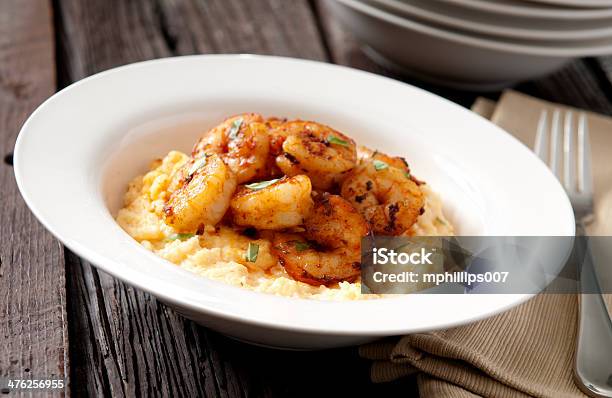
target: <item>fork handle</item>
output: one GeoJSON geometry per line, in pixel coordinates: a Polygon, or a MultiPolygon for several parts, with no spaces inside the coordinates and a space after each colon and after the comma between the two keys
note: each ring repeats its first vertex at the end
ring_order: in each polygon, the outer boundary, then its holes
{"type": "Polygon", "coordinates": [[[581,253],[583,259],[579,275],[580,292],[587,292],[579,294],[579,319],[574,371],[575,381],[578,387],[586,394],[593,397],[612,397],[612,322],[601,293],[594,266],[594,260],[587,239],[584,235],[584,227],[580,223],[577,227],[578,248],[581,253]]]}

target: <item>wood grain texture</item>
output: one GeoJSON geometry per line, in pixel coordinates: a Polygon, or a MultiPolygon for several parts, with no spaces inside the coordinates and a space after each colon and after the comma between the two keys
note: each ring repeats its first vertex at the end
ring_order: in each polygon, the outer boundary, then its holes
{"type": "Polygon", "coordinates": [[[160,13],[164,22],[164,31],[176,54],[211,53],[246,53],[287,56],[319,60],[326,60],[327,56],[321,41],[314,16],[307,1],[265,0],[246,1],[242,0],[184,0],[180,1],[158,0],[160,13]]]}
{"type": "MultiPolygon", "coordinates": [[[[392,392],[414,391],[415,382],[411,380],[389,385],[374,385],[369,382],[367,361],[359,359],[353,349],[301,353],[276,351],[235,342],[184,319],[149,295],[134,289],[101,272],[71,253],[67,253],[70,331],[73,389],[74,396],[93,395],[132,396],[136,395],[245,397],[316,396],[334,392],[338,394],[393,396],[392,392]]],[[[213,0],[103,1],[57,0],[56,5],[62,85],[113,66],[163,56],[200,53],[243,53],[272,54],[326,60],[327,56],[310,4],[301,0],[213,0]]]]}
{"type": "Polygon", "coordinates": [[[153,1],[145,0],[126,1],[116,0],[73,1],[55,0],[56,25],[58,49],[58,61],[61,65],[60,72],[60,85],[63,86],[92,74],[124,64],[172,55],[163,33],[162,20],[157,4],[153,1]]]}
{"type": "Polygon", "coordinates": [[[610,91],[611,87],[609,78],[603,70],[597,59],[578,59],[560,70],[540,79],[517,86],[517,90],[543,99],[593,111],[612,116],[612,100],[610,91]]]}
{"type": "MultiPolygon", "coordinates": [[[[36,220],[27,208],[18,191],[14,177],[12,165],[12,152],[17,134],[22,124],[35,107],[55,91],[55,78],[53,32],[50,2],[46,0],[24,2],[20,0],[2,0],[0,4],[0,159],[0,254],[0,378],[66,378],[68,373],[67,328],[65,305],[65,272],[63,251],[60,245],[36,220]]],[[[65,395],[58,391],[55,395],[65,395]]]]}

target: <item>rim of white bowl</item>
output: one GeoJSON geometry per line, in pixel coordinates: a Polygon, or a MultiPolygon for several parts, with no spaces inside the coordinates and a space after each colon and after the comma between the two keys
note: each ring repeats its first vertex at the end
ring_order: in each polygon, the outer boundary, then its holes
{"type": "Polygon", "coordinates": [[[575,7],[578,9],[587,7],[588,8],[608,8],[612,7],[612,0],[526,0],[533,3],[534,3],[567,7],[575,7]]]}
{"type": "Polygon", "coordinates": [[[396,15],[400,17],[406,16],[406,20],[410,16],[452,28],[484,34],[496,37],[503,37],[537,41],[540,40],[550,40],[556,42],[566,40],[580,40],[612,38],[612,20],[609,26],[604,27],[565,30],[547,29],[534,29],[523,27],[514,27],[507,24],[503,26],[498,26],[481,21],[476,21],[469,18],[465,19],[448,14],[444,14],[434,10],[422,8],[418,5],[414,5],[408,2],[404,2],[396,0],[369,0],[370,3],[380,4],[383,7],[395,10],[404,15],[396,15]]]}
{"type": "Polygon", "coordinates": [[[599,19],[612,17],[612,9],[567,9],[566,7],[552,8],[552,6],[524,3],[526,4],[512,4],[483,0],[439,0],[447,3],[491,13],[500,14],[507,14],[529,18],[560,19],[566,20],[587,19],[599,19]]]}
{"type": "Polygon", "coordinates": [[[602,46],[557,48],[497,41],[440,29],[409,20],[400,17],[355,0],[333,0],[349,8],[366,15],[403,28],[450,41],[482,48],[513,53],[552,57],[577,57],[586,56],[603,55],[612,53],[612,38],[609,44],[602,46]]]}
{"type": "MultiPolygon", "coordinates": [[[[23,198],[32,212],[41,223],[69,249],[102,270],[135,287],[152,294],[163,301],[200,313],[211,315],[219,318],[268,328],[316,335],[321,333],[339,336],[384,336],[450,327],[485,318],[513,307],[531,298],[535,294],[503,294],[487,295],[487,300],[483,302],[483,295],[458,295],[463,304],[483,305],[487,309],[452,321],[437,319],[426,326],[417,327],[404,323],[400,326],[391,328],[363,322],[348,327],[328,320],[326,325],[312,323],[299,325],[274,317],[262,320],[244,310],[239,311],[206,307],[202,300],[202,292],[176,290],[177,286],[170,286],[156,277],[134,271],[119,261],[111,259],[62,234],[57,228],[47,222],[44,212],[30,196],[21,171],[24,134],[45,109],[67,94],[97,80],[108,78],[126,71],[168,66],[176,62],[197,62],[201,59],[208,59],[218,62],[249,62],[266,64],[270,62],[284,63],[283,70],[291,65],[327,69],[326,73],[336,73],[351,74],[355,77],[379,80],[385,84],[415,91],[422,95],[448,107],[448,111],[465,113],[468,119],[483,119],[457,104],[419,88],[376,74],[347,67],[315,61],[274,56],[264,56],[244,54],[220,54],[216,55],[195,55],[157,59],[125,65],[104,71],[81,80],[61,90],[46,100],[31,114],[22,127],[14,149],[14,170],[17,184],[23,198]]],[[[369,309],[374,314],[372,304],[378,312],[384,303],[404,302],[405,297],[339,302],[282,297],[252,291],[205,278],[199,278],[200,290],[211,286],[243,299],[247,302],[252,299],[266,304],[270,302],[281,306],[288,303],[310,308],[334,307],[334,314],[348,309],[353,313],[369,309]]],[[[544,163],[537,161],[532,165],[551,177],[550,182],[560,194],[559,199],[568,216],[567,237],[575,233],[571,205],[562,187],[544,163]]],[[[490,128],[498,131],[497,138],[518,145],[517,150],[527,156],[529,149],[512,136],[491,123],[490,128]]],[[[144,259],[168,266],[172,264],[149,251],[133,240],[135,251],[137,247],[144,259]]],[[[418,301],[426,297],[431,301],[444,300],[444,295],[410,295],[412,300],[418,301]]],[[[174,273],[193,278],[193,274],[186,270],[172,268],[174,273]]]]}

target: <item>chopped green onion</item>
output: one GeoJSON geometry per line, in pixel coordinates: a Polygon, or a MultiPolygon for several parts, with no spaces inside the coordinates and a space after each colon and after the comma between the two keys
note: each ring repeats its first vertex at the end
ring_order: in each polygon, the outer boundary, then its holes
{"type": "Polygon", "coordinates": [[[404,174],[406,178],[411,179],[411,175],[408,171],[404,171],[404,174]]]}
{"type": "Polygon", "coordinates": [[[374,169],[378,171],[388,168],[388,164],[382,161],[378,160],[374,159],[376,160],[373,160],[374,169]]]}
{"type": "Polygon", "coordinates": [[[250,241],[247,249],[245,259],[246,257],[246,261],[250,262],[255,263],[258,257],[259,245],[251,242],[250,241]]]}
{"type": "Polygon", "coordinates": [[[195,173],[206,165],[208,155],[205,155],[200,158],[196,159],[193,164],[190,168],[188,172],[188,176],[190,177],[194,175],[195,173]]]}
{"type": "Polygon", "coordinates": [[[229,139],[235,139],[243,123],[244,119],[243,118],[239,118],[235,120],[234,120],[228,134],[229,139]]]}
{"type": "Polygon", "coordinates": [[[194,233],[178,233],[170,236],[166,239],[167,241],[182,240],[188,239],[197,235],[193,234],[194,233]]]}
{"type": "Polygon", "coordinates": [[[446,222],[439,217],[436,217],[435,221],[436,219],[436,223],[437,222],[443,225],[446,225],[446,222]]]}
{"type": "Polygon", "coordinates": [[[296,241],[295,243],[295,247],[297,251],[302,251],[306,250],[310,248],[310,244],[306,242],[296,241]]]}
{"type": "Polygon", "coordinates": [[[349,147],[349,142],[348,142],[337,137],[333,135],[329,135],[327,138],[327,142],[331,144],[335,144],[349,147]]]}
{"type": "Polygon", "coordinates": [[[264,181],[250,184],[246,184],[245,187],[247,188],[255,191],[263,189],[275,183],[281,179],[274,179],[272,180],[264,181]]]}

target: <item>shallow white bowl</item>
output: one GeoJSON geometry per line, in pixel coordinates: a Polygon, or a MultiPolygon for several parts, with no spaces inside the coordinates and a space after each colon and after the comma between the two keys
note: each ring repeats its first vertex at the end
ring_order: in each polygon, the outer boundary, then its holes
{"type": "Polygon", "coordinates": [[[612,44],[612,18],[596,20],[578,20],[574,21],[558,20],[533,21],[533,19],[506,15],[493,18],[490,14],[451,4],[426,0],[366,0],[365,2],[392,13],[411,19],[415,18],[419,21],[433,23],[439,26],[487,35],[492,38],[496,37],[516,39],[530,41],[546,40],[555,42],[560,40],[566,46],[568,40],[586,40],[607,38],[612,44]]]}
{"type": "Polygon", "coordinates": [[[198,277],[152,254],[132,239],[113,220],[129,179],[146,171],[149,161],[174,149],[188,150],[198,135],[228,115],[249,111],[318,120],[340,129],[365,144],[408,157],[416,175],[428,181],[444,198],[446,212],[462,234],[499,235],[574,235],[573,213],[564,191],[545,165],[527,148],[493,124],[459,106],[427,92],[396,81],[357,70],[309,61],[260,56],[206,55],[163,59],[130,65],[103,72],[69,86],[42,104],[28,119],[18,137],[14,157],[15,175],[22,195],[37,218],[71,250],[117,278],[153,294],[189,318],[228,335],[257,344],[296,349],[323,348],[360,343],[374,338],[459,325],[492,315],[525,301],[530,295],[411,295],[358,302],[323,302],[261,294],[198,277]]]}
{"type": "Polygon", "coordinates": [[[585,41],[574,41],[570,43],[535,41],[529,43],[491,38],[484,35],[462,33],[448,30],[406,19],[359,1],[353,0],[328,0],[330,12],[363,43],[375,50],[375,60],[418,77],[462,89],[496,90],[520,81],[545,75],[559,68],[574,57],[612,53],[612,41],[605,39],[585,41]]]}

